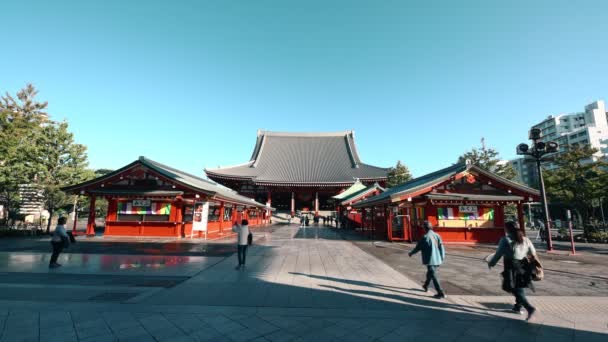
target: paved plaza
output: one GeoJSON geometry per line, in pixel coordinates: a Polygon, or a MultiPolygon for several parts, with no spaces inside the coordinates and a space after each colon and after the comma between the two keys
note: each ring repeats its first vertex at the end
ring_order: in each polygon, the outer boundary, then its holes
{"type": "MultiPolygon", "coordinates": [[[[36,240],[21,243],[20,251],[0,252],[0,341],[333,341],[507,341],[605,341],[608,336],[608,298],[601,285],[585,295],[553,295],[557,287],[550,284],[554,273],[548,272],[546,281],[537,283],[539,291],[529,299],[541,311],[532,323],[526,323],[523,316],[510,313],[512,298],[499,292],[487,293],[475,287],[467,288],[463,283],[482,283],[488,290],[499,286],[498,270],[486,271],[484,277],[464,276],[449,281],[450,272],[466,273],[466,269],[451,269],[466,257],[471,257],[471,265],[483,265],[479,258],[491,250],[449,246],[447,263],[441,271],[444,281],[453,283],[447,300],[437,300],[420,289],[420,256],[402,261],[415,273],[402,271],[400,258],[411,246],[396,244],[379,245],[330,228],[299,228],[293,225],[275,227],[256,234],[256,242],[249,251],[246,270],[237,271],[232,240],[207,244],[167,241],[175,253],[168,251],[153,255],[128,253],[118,247],[110,248],[104,254],[96,239],[78,244],[80,249],[59,257],[63,267],[51,270],[47,268],[49,253],[41,248],[27,252],[27,243],[36,246],[36,240]],[[378,253],[388,249],[394,253],[378,253]]],[[[585,262],[602,262],[593,255],[580,257],[585,262]]],[[[548,262],[552,270],[557,265],[577,265],[553,260],[548,262]]],[[[148,249],[143,242],[136,250],[148,249]]],[[[564,272],[577,271],[563,268],[564,272]]]]}

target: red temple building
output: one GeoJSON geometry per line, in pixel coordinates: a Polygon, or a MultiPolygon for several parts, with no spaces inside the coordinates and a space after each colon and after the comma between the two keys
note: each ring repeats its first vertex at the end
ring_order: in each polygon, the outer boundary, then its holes
{"type": "Polygon", "coordinates": [[[258,131],[256,143],[249,161],[240,165],[213,169],[205,169],[207,176],[211,179],[254,199],[258,202],[265,203],[277,209],[294,215],[296,211],[314,211],[316,216],[321,211],[334,211],[336,206],[331,196],[336,195],[353,185],[357,180],[365,185],[371,185],[377,182],[383,186],[386,182],[388,169],[369,165],[362,162],[354,141],[355,135],[353,131],[330,133],[294,133],[258,131]]]}
{"type": "Polygon", "coordinates": [[[370,237],[379,239],[417,241],[424,233],[422,223],[427,220],[435,227],[435,231],[447,242],[496,243],[503,236],[506,217],[505,209],[510,206],[514,212],[514,218],[524,228],[524,218],[523,203],[536,202],[540,199],[539,191],[501,177],[474,165],[457,164],[397,185],[375,196],[352,204],[353,208],[361,213],[360,229],[370,237]]]}
{"type": "Polygon", "coordinates": [[[220,238],[232,234],[231,230],[233,222],[246,218],[252,227],[267,223],[268,212],[271,208],[213,182],[189,174],[141,156],[139,159],[115,171],[89,181],[63,188],[66,192],[90,197],[90,205],[87,229],[87,235],[95,235],[95,203],[97,198],[105,198],[108,202],[104,236],[147,236],[220,238]]]}

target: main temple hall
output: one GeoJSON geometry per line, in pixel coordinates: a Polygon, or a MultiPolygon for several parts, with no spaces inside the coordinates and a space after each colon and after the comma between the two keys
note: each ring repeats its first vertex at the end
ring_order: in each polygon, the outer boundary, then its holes
{"type": "Polygon", "coordinates": [[[356,146],[354,131],[347,131],[331,133],[309,133],[275,132],[259,130],[250,160],[240,165],[204,170],[209,178],[261,203],[265,203],[280,211],[289,212],[293,215],[298,211],[313,212],[316,216],[321,211],[330,211],[336,208],[331,198],[348,188],[358,181],[366,185],[377,183],[382,186],[386,184],[388,169],[367,164],[362,161],[356,146]]]}

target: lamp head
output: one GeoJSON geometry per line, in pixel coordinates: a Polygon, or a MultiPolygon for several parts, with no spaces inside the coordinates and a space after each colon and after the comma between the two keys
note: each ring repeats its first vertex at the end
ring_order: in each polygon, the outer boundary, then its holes
{"type": "Polygon", "coordinates": [[[549,153],[555,152],[557,151],[559,146],[558,143],[551,141],[549,143],[548,141],[546,148],[549,153]]]}
{"type": "Polygon", "coordinates": [[[526,154],[529,148],[528,144],[522,143],[517,146],[516,151],[517,154],[526,154]]]}
{"type": "Polygon", "coordinates": [[[540,141],[535,144],[535,146],[536,150],[540,150],[541,151],[545,150],[546,146],[546,144],[544,142],[540,141]]]}
{"type": "Polygon", "coordinates": [[[542,136],[542,132],[540,128],[532,128],[529,132],[529,139],[534,140],[539,140],[542,136]]]}

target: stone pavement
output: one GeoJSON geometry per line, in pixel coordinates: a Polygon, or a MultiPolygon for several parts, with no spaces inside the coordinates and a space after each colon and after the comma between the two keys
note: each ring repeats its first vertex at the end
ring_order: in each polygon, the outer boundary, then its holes
{"type": "MultiPolygon", "coordinates": [[[[547,296],[595,296],[604,297],[608,296],[608,255],[593,253],[588,249],[575,256],[571,256],[560,253],[548,253],[539,248],[538,253],[545,270],[545,280],[536,283],[536,295],[547,296]]],[[[498,265],[490,271],[484,259],[496,250],[496,246],[480,245],[456,245],[452,244],[446,246],[446,260],[439,270],[440,279],[448,294],[471,295],[504,295],[499,285],[502,265],[498,265]]],[[[380,259],[410,279],[424,280],[426,269],[421,266],[421,259],[419,254],[409,258],[407,252],[414,248],[414,244],[364,241],[353,241],[357,246],[380,259]]]]}
{"type": "MultiPolygon", "coordinates": [[[[201,270],[186,279],[141,295],[121,297],[125,289],[109,285],[105,290],[89,285],[82,285],[101,292],[92,298],[74,298],[65,291],[57,291],[61,286],[48,286],[47,291],[55,295],[55,299],[29,300],[22,295],[0,301],[0,341],[308,341],[402,341],[407,340],[440,341],[605,341],[608,336],[608,297],[571,297],[533,296],[530,301],[539,308],[540,313],[532,323],[526,323],[521,316],[508,312],[513,299],[507,296],[472,296],[450,295],[447,300],[434,300],[431,293],[422,292],[418,284],[380,260],[368,254],[331,229],[317,228],[299,229],[293,226],[280,228],[251,248],[245,271],[235,271],[236,257],[218,258],[217,262],[201,266],[201,270]]],[[[8,287],[0,286],[0,292],[8,287]]],[[[149,275],[155,274],[151,267],[149,275]]]]}

